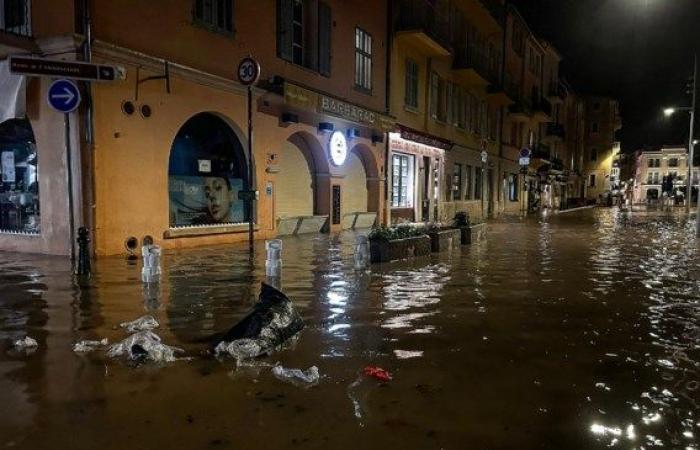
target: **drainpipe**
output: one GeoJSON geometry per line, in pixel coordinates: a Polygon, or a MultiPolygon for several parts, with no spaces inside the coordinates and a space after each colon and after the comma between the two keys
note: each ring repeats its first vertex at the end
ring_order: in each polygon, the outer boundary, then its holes
{"type": "MultiPolygon", "coordinates": [[[[91,82],[84,82],[85,106],[85,144],[84,155],[87,163],[86,170],[82,172],[83,184],[88,189],[83,189],[83,223],[87,228],[93,232],[93,238],[88,240],[94,244],[94,240],[95,208],[94,209],[95,195],[94,158],[94,114],[92,90],[91,82]]],[[[92,35],[91,0],[81,0],[82,4],[82,24],[84,36],[84,41],[82,47],[82,59],[86,62],[91,62],[92,58],[92,35]]],[[[94,257],[94,247],[90,250],[90,255],[94,257]]]]}
{"type": "MultiPolygon", "coordinates": [[[[392,6],[393,0],[387,0],[387,23],[385,77],[385,112],[389,115],[391,112],[391,60],[393,44],[393,10],[392,6]]],[[[389,192],[389,179],[390,153],[390,139],[389,134],[387,131],[385,142],[384,173],[384,206],[383,210],[384,222],[388,226],[391,219],[390,215],[389,192]]]]}

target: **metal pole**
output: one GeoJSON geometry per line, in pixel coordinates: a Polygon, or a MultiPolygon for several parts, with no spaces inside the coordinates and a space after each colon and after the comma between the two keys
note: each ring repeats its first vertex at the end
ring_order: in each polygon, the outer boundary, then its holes
{"type": "Polygon", "coordinates": [[[72,160],[70,138],[70,113],[64,113],[65,137],[67,176],[68,202],[69,222],[70,255],[72,264],[75,264],[75,245],[76,241],[75,237],[74,220],[74,210],[73,187],[72,160]]]}
{"type": "Polygon", "coordinates": [[[689,214],[691,208],[690,205],[692,198],[692,168],[694,156],[694,121],[696,97],[696,92],[697,60],[697,56],[694,57],[694,68],[692,86],[692,104],[690,114],[689,150],[689,156],[687,164],[687,171],[686,194],[687,200],[686,209],[689,214]]]}
{"type": "Polygon", "coordinates": [[[252,118],[253,96],[253,89],[251,85],[248,86],[248,159],[249,197],[248,203],[249,219],[249,253],[251,260],[254,255],[254,211],[255,199],[253,193],[253,173],[254,175],[253,166],[253,122],[252,118]]]}

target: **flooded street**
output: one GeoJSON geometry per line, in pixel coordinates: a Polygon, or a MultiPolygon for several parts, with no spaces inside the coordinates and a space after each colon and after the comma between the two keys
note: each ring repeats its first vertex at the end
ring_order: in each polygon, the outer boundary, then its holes
{"type": "Polygon", "coordinates": [[[306,389],[279,381],[265,365],[237,368],[234,360],[205,357],[206,337],[228,329],[250,309],[265,278],[263,243],[259,243],[255,270],[251,270],[244,245],[165,253],[160,289],[144,289],[140,279],[140,262],[128,264],[123,257],[98,259],[89,287],[74,287],[66,260],[3,253],[0,268],[0,449],[141,449],[160,448],[217,449],[322,448],[481,449],[700,448],[700,249],[681,213],[621,212],[611,208],[491,224],[487,242],[414,261],[373,266],[371,272],[355,273],[352,262],[354,235],[302,237],[284,240],[282,285],[307,323],[297,344],[260,361],[303,369],[317,365],[322,377],[319,385],[306,389]],[[111,344],[127,337],[118,324],[150,313],[162,324],[156,331],[165,344],[182,347],[192,359],[161,365],[147,364],[137,367],[107,358],[102,350],[80,356],[71,349],[77,340],[108,338],[111,344]],[[377,365],[392,372],[393,380],[384,385],[360,375],[366,365],[377,365]],[[39,348],[31,354],[14,352],[10,342],[28,335],[38,340],[39,348]]]}

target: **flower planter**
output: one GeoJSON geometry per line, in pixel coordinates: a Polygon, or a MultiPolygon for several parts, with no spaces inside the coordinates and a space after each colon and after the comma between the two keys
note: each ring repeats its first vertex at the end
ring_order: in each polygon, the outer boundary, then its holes
{"type": "Polygon", "coordinates": [[[431,251],[431,239],[426,235],[391,241],[373,240],[370,243],[371,263],[378,263],[387,262],[401,260],[422,256],[429,255],[431,251]]]}
{"type": "Polygon", "coordinates": [[[477,224],[466,227],[460,227],[459,229],[461,233],[461,239],[462,245],[468,245],[473,243],[477,243],[485,239],[486,237],[487,226],[485,222],[480,224],[477,224]]]}
{"type": "Polygon", "coordinates": [[[459,245],[461,242],[461,231],[458,229],[448,229],[435,232],[429,234],[431,241],[431,251],[435,253],[438,252],[449,251],[453,249],[455,245],[459,245]]]}

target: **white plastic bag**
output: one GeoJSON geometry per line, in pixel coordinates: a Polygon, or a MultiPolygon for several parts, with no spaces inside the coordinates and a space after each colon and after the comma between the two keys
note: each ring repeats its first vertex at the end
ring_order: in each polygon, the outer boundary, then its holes
{"type": "Polygon", "coordinates": [[[120,342],[110,346],[107,352],[107,356],[114,358],[124,356],[131,360],[145,359],[156,362],[172,362],[177,360],[176,353],[185,353],[182,349],[175,347],[168,346],[162,343],[160,337],[154,333],[147,330],[132,335],[120,342]]]}
{"type": "Polygon", "coordinates": [[[282,381],[289,382],[298,385],[302,385],[311,386],[317,384],[320,378],[319,370],[315,365],[304,371],[297,369],[284,368],[284,367],[278,365],[273,368],[272,372],[275,377],[282,381]]]}
{"type": "Polygon", "coordinates": [[[159,323],[154,317],[149,315],[145,315],[133,321],[120,324],[120,328],[126,328],[127,332],[132,333],[140,332],[141,331],[152,330],[159,327],[159,323]]]}
{"type": "Polygon", "coordinates": [[[73,351],[76,353],[85,353],[93,351],[101,347],[107,346],[109,342],[107,338],[98,341],[92,340],[85,340],[76,342],[73,346],[73,351]]]}
{"type": "Polygon", "coordinates": [[[28,336],[24,338],[19,340],[14,341],[14,348],[17,350],[33,350],[37,348],[38,344],[36,340],[28,336]]]}

